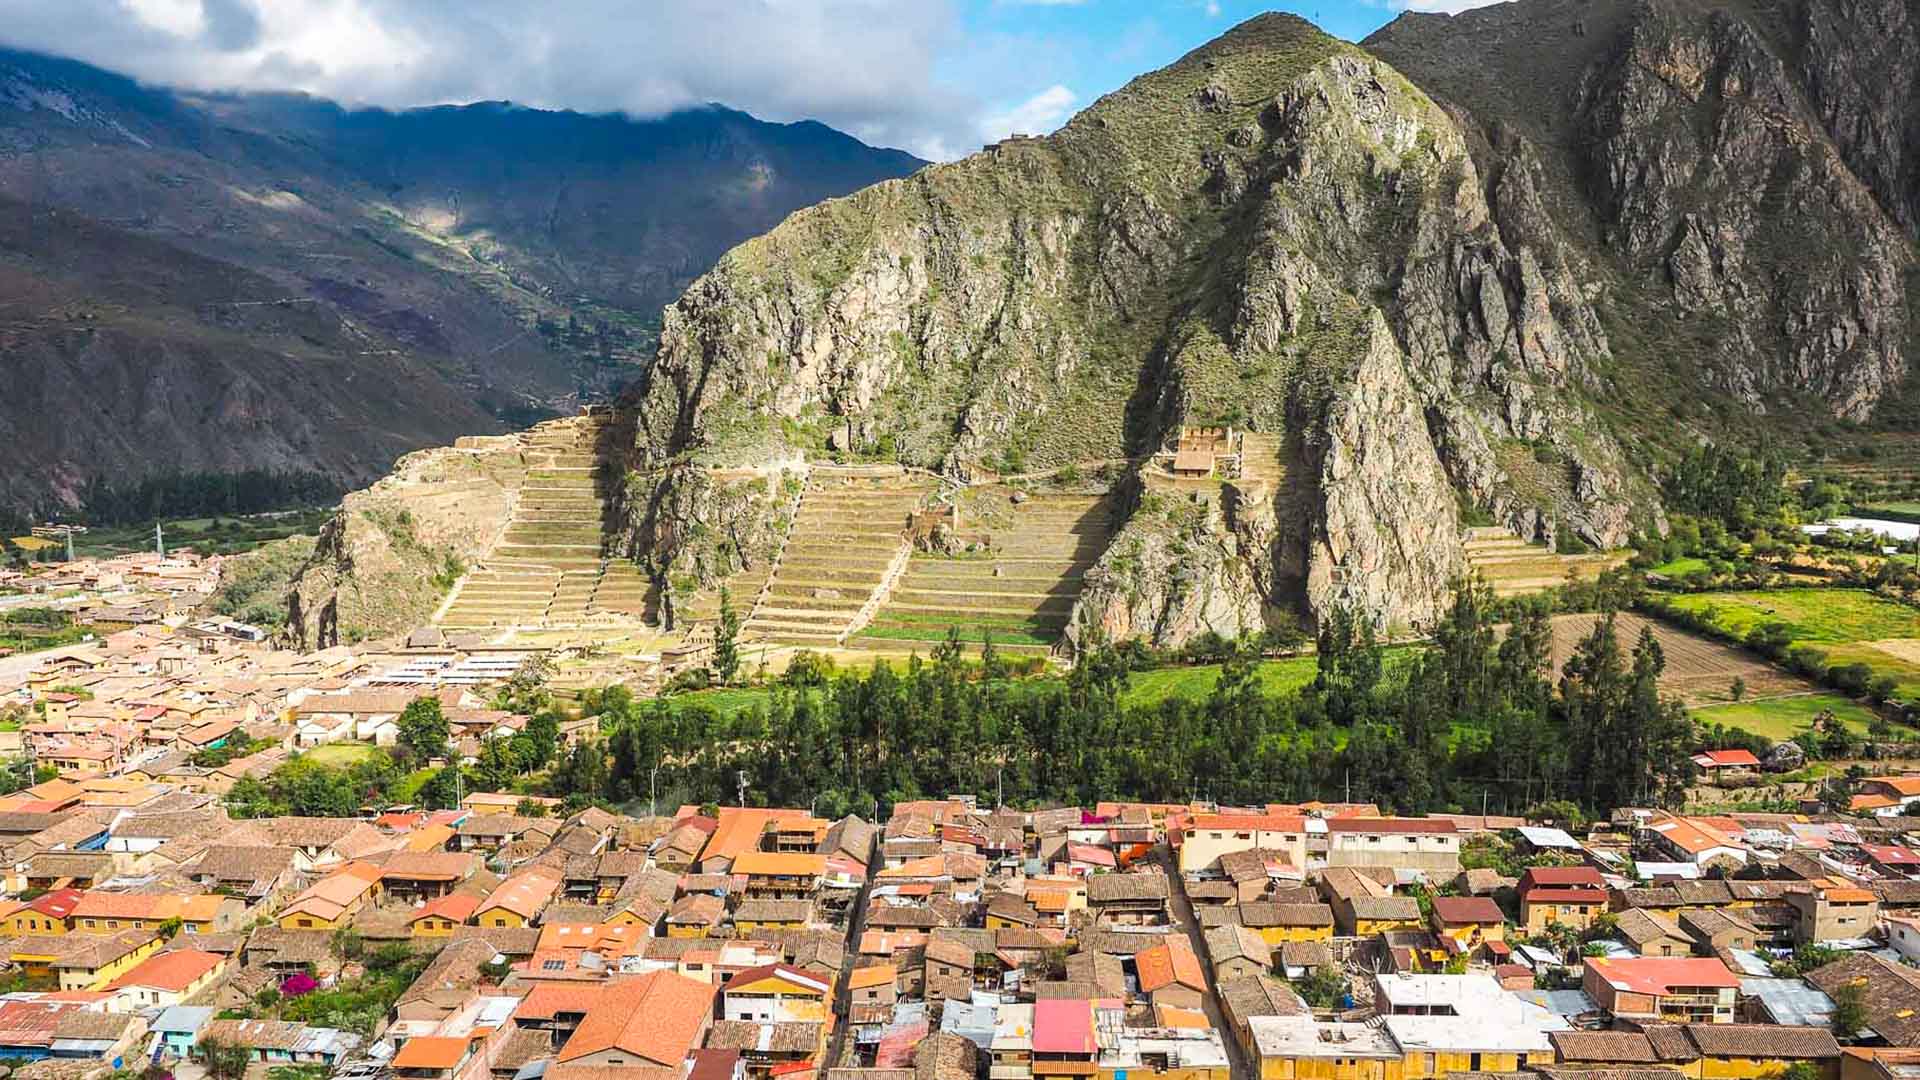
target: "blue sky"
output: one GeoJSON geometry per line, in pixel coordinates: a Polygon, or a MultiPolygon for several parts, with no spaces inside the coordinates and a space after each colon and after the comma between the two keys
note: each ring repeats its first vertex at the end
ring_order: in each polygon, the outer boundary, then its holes
{"type": "Polygon", "coordinates": [[[983,138],[998,137],[1017,129],[1036,134],[1057,126],[1071,114],[1140,73],[1161,67],[1246,19],[1267,11],[1288,11],[1308,19],[1333,35],[1356,42],[1409,6],[1429,11],[1472,7],[1466,2],[1369,3],[1358,0],[1318,0],[1308,3],[1263,3],[1252,0],[968,0],[958,13],[961,46],[945,54],[934,72],[938,80],[971,91],[986,103],[981,118],[983,138]]]}
{"type": "Polygon", "coordinates": [[[1300,4],[1221,0],[238,0],[0,0],[0,43],[69,56],[161,85],[192,89],[304,91],[348,104],[393,108],[504,99],[536,107],[650,116],[705,103],[722,103],[774,121],[819,120],[877,145],[900,147],[930,158],[952,158],[1013,131],[1041,134],[1134,75],[1161,66],[1263,10],[1293,10],[1340,37],[1356,41],[1406,8],[1454,12],[1488,0],[1313,0],[1300,4]]]}

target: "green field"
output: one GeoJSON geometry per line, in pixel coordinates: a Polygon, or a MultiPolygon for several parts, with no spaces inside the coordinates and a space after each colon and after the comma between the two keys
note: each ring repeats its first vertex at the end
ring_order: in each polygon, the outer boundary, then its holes
{"type": "Polygon", "coordinates": [[[1920,697],[1920,647],[1907,650],[1905,657],[1876,644],[1920,638],[1920,611],[1858,589],[1794,588],[1764,591],[1687,594],[1670,598],[1672,606],[1694,612],[1712,611],[1715,623],[1742,636],[1767,622],[1785,623],[1795,645],[1806,645],[1823,651],[1831,664],[1861,663],[1896,680],[1900,698],[1920,697]]]}
{"type": "MultiPolygon", "coordinates": [[[[1130,707],[1153,707],[1168,699],[1202,700],[1211,693],[1220,676],[1221,665],[1168,668],[1134,673],[1121,699],[1123,704],[1130,707]]],[[[1295,691],[1311,683],[1317,671],[1317,660],[1308,656],[1261,662],[1255,670],[1259,686],[1266,694],[1281,694],[1295,691]]]]}
{"type": "Polygon", "coordinates": [[[1775,741],[1784,741],[1802,733],[1813,716],[1823,710],[1831,710],[1849,730],[1864,734],[1875,715],[1868,708],[1843,696],[1827,693],[1814,693],[1719,705],[1690,710],[1697,723],[1735,727],[1775,741]]]}
{"type": "Polygon", "coordinates": [[[1855,515],[1863,517],[1874,517],[1897,521],[1920,522],[1920,502],[1906,501],[1890,501],[1856,506],[1852,509],[1855,515]]]}
{"type": "MultiPolygon", "coordinates": [[[[234,554],[251,550],[267,542],[293,535],[316,533],[334,511],[330,509],[309,509],[257,515],[208,518],[168,519],[161,522],[164,543],[168,552],[188,548],[202,554],[234,554]]],[[[93,528],[74,537],[75,555],[100,557],[154,549],[154,522],[135,525],[93,528]]]]}
{"type": "Polygon", "coordinates": [[[1686,556],[1652,567],[1650,572],[1670,577],[1682,577],[1693,572],[1708,570],[1708,562],[1703,558],[1692,556],[1686,556]]]}
{"type": "Polygon", "coordinates": [[[371,757],[379,751],[371,744],[352,742],[342,742],[323,745],[303,751],[303,756],[320,764],[343,767],[371,757]]]}

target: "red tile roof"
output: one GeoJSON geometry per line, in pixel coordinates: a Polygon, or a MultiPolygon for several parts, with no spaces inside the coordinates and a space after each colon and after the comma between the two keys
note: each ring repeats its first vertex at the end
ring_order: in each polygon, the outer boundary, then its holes
{"type": "Polygon", "coordinates": [[[1667,994],[1676,987],[1738,988],[1738,978],[1718,958],[1687,958],[1639,957],[1635,958],[1589,958],[1586,965],[1617,990],[1653,995],[1667,994]]]}
{"type": "Polygon", "coordinates": [[[465,1058],[469,1044],[466,1039],[454,1037],[418,1036],[408,1039],[393,1058],[391,1064],[398,1068],[450,1069],[456,1066],[465,1058]]]}
{"type": "Polygon", "coordinates": [[[1761,763],[1751,751],[1744,749],[1723,749],[1721,750],[1708,750],[1694,755],[1695,762],[1703,766],[1726,767],[1756,767],[1761,763]]]}
{"type": "Polygon", "coordinates": [[[214,953],[184,949],[158,954],[147,959],[107,986],[109,990],[118,990],[131,987],[154,987],[175,992],[184,992],[200,979],[225,963],[225,957],[214,953]]]}
{"type": "Polygon", "coordinates": [[[1457,825],[1449,819],[1391,818],[1333,818],[1326,821],[1329,832],[1360,833],[1419,833],[1452,834],[1458,831],[1457,825]]]}
{"type": "Polygon", "coordinates": [[[1466,924],[1490,925],[1504,923],[1504,915],[1496,902],[1486,897],[1471,897],[1439,896],[1432,899],[1432,909],[1436,918],[1445,923],[1457,925],[1466,924]]]}

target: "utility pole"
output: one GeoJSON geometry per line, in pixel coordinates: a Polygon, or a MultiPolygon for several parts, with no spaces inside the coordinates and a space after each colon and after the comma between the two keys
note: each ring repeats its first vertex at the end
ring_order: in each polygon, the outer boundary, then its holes
{"type": "Polygon", "coordinates": [[[658,762],[650,769],[649,780],[649,818],[657,817],[657,796],[656,780],[660,766],[658,762]]]}
{"type": "Polygon", "coordinates": [[[744,770],[736,770],[737,796],[737,805],[743,809],[745,805],[744,798],[744,794],[746,783],[746,778],[744,770]]]}
{"type": "Polygon", "coordinates": [[[1350,768],[1344,771],[1344,802],[1351,804],[1352,800],[1351,791],[1351,773],[1350,768]]]}
{"type": "Polygon", "coordinates": [[[65,545],[66,553],[66,561],[71,562],[75,561],[75,554],[73,542],[73,528],[69,525],[64,528],[65,545]]]}
{"type": "Polygon", "coordinates": [[[161,523],[156,520],[155,527],[155,551],[158,556],[164,557],[165,551],[161,523]]]}
{"type": "Polygon", "coordinates": [[[1003,779],[1004,765],[1000,765],[996,767],[996,809],[1000,809],[1004,808],[1004,786],[1003,779]]]}

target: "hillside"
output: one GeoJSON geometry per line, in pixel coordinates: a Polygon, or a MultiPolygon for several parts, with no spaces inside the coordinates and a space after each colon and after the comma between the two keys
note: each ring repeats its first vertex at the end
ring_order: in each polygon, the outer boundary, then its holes
{"type": "Polygon", "coordinates": [[[1261,16],[1097,102],[1051,137],[1014,141],[811,207],[730,251],[666,310],[657,355],[620,406],[635,436],[610,467],[626,469],[604,544],[635,559],[655,585],[648,613],[671,627],[710,616],[721,584],[762,595],[747,611],[783,636],[827,642],[933,640],[947,625],[1046,646],[1125,636],[1176,644],[1206,630],[1235,635],[1350,608],[1397,632],[1432,620],[1452,579],[1472,568],[1519,592],[1611,566],[1634,532],[1666,529],[1658,478],[1672,456],[1701,440],[1769,444],[1808,454],[1913,430],[1911,128],[1886,90],[1914,84],[1913,30],[1898,0],[1525,0],[1456,17],[1405,15],[1356,48],[1288,15],[1261,16]],[[1105,492],[1109,508],[1034,569],[1031,519],[977,514],[978,497],[1084,498],[1105,492]],[[831,521],[838,475],[816,463],[868,464],[888,509],[831,521]],[[1182,432],[1208,446],[1200,472],[1170,471],[1182,432]],[[1601,554],[1555,554],[1575,537],[1601,554]]]}
{"type": "Polygon", "coordinates": [[[0,50],[0,197],[15,222],[0,241],[0,265],[30,292],[0,308],[10,338],[9,373],[31,392],[0,397],[0,432],[15,436],[15,467],[0,483],[0,506],[14,510],[70,502],[85,476],[232,468],[237,460],[319,469],[350,485],[375,479],[400,453],[469,432],[501,431],[617,388],[652,350],[659,308],[732,244],[772,226],[793,209],[914,169],[919,162],[896,151],[875,150],[817,124],[770,125],[716,106],[647,121],[540,111],[495,103],[388,113],[281,95],[186,95],[155,89],[73,61],[0,50]],[[71,296],[89,303],[90,334],[67,333],[78,314],[56,306],[71,296]],[[75,246],[61,242],[67,228],[89,238],[75,246]],[[115,265],[123,248],[134,269],[115,265]]]}

